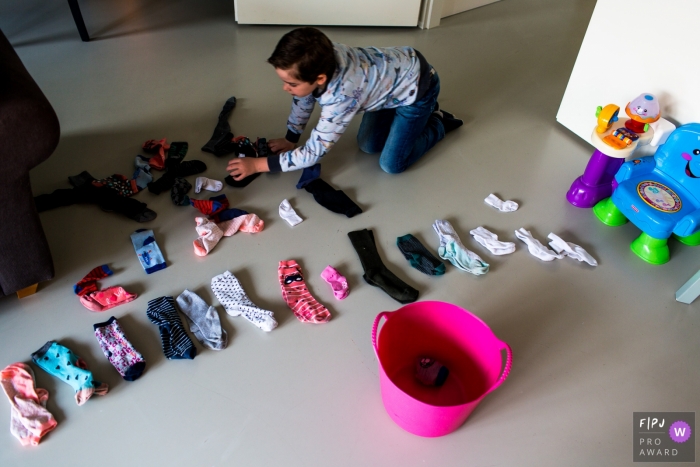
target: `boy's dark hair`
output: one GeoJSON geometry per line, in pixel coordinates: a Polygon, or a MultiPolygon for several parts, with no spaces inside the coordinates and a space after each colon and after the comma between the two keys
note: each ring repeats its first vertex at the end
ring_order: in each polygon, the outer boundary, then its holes
{"type": "Polygon", "coordinates": [[[314,83],[320,74],[325,74],[330,81],[336,69],[336,64],[333,46],[329,38],[318,29],[310,27],[301,27],[293,30],[283,36],[279,41],[274,51],[267,61],[276,68],[287,70],[293,68],[296,64],[298,72],[296,78],[307,83],[314,83]]]}

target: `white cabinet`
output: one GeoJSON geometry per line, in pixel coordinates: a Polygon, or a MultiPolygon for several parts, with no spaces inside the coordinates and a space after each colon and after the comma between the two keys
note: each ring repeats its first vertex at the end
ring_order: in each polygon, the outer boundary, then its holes
{"type": "Polygon", "coordinates": [[[417,26],[421,4],[421,0],[363,0],[341,1],[319,0],[234,0],[236,20],[239,24],[274,24],[297,25],[335,25],[358,26],[417,26]]]}

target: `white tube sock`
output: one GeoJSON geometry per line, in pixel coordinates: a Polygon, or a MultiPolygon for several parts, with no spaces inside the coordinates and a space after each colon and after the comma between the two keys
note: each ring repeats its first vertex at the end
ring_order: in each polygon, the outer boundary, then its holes
{"type": "Polygon", "coordinates": [[[531,233],[523,228],[515,230],[516,237],[526,243],[529,251],[532,255],[543,261],[551,261],[555,259],[562,259],[563,255],[558,254],[545,246],[538,240],[533,237],[531,233]]]}
{"type": "Polygon", "coordinates": [[[294,226],[302,222],[303,220],[295,211],[287,199],[284,199],[279,207],[279,214],[281,218],[288,222],[290,226],[294,226]]]}
{"type": "Polygon", "coordinates": [[[209,179],[205,177],[197,177],[195,184],[195,193],[200,193],[202,189],[210,191],[215,192],[221,191],[223,187],[223,183],[220,181],[209,179]]]}
{"type": "Polygon", "coordinates": [[[489,250],[493,255],[504,255],[512,253],[515,251],[515,244],[512,242],[503,242],[498,240],[498,236],[481,226],[480,226],[475,229],[471,230],[470,233],[478,243],[489,250]]]}
{"type": "Polygon", "coordinates": [[[503,201],[494,194],[491,194],[483,201],[487,204],[503,212],[512,212],[517,210],[519,206],[516,202],[509,200],[503,201]]]}
{"type": "Polygon", "coordinates": [[[548,244],[558,253],[563,253],[565,255],[582,262],[585,262],[592,266],[598,266],[597,262],[585,249],[578,245],[565,241],[553,233],[549,233],[548,238],[552,240],[548,244]]]}

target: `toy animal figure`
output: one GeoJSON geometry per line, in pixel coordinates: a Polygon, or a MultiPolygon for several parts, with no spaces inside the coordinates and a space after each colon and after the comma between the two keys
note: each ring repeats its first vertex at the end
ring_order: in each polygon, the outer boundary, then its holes
{"type": "Polygon", "coordinates": [[[631,119],[625,122],[625,126],[630,130],[636,133],[644,133],[648,128],[649,124],[657,121],[660,117],[660,107],[657,99],[651,94],[644,93],[639,96],[628,103],[625,109],[626,113],[631,119]]]}
{"type": "Polygon", "coordinates": [[[691,123],[677,128],[657,151],[655,155],[636,159],[623,164],[615,176],[616,187],[611,197],[601,201],[593,208],[596,215],[606,225],[622,225],[630,219],[643,233],[632,243],[631,249],[644,260],[653,264],[665,264],[670,258],[667,240],[672,234],[684,244],[694,246],[700,244],[700,123],[691,123]]]}

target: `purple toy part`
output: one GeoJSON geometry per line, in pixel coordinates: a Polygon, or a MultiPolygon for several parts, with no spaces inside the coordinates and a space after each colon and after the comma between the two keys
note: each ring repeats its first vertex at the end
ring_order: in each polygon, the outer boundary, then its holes
{"type": "Polygon", "coordinates": [[[600,201],[611,196],[614,188],[613,185],[615,175],[625,160],[622,158],[615,158],[608,156],[597,150],[591,155],[591,157],[582,176],[578,177],[573,183],[567,193],[566,197],[571,205],[581,208],[591,208],[600,201]]]}

